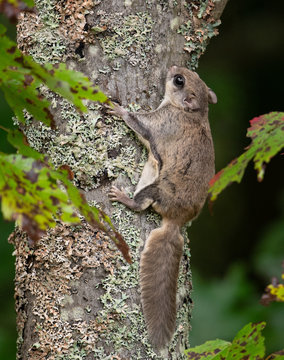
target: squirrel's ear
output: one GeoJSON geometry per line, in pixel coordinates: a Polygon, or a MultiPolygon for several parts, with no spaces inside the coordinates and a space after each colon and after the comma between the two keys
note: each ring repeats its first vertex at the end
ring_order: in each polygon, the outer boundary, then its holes
{"type": "Polygon", "coordinates": [[[214,93],[212,89],[208,88],[208,102],[212,104],[216,104],[217,102],[217,97],[215,93],[214,93]]]}
{"type": "Polygon", "coordinates": [[[183,102],[185,106],[184,105],[185,110],[193,110],[193,111],[201,109],[200,108],[200,107],[199,103],[197,99],[193,97],[188,97],[184,99],[183,102]]]}

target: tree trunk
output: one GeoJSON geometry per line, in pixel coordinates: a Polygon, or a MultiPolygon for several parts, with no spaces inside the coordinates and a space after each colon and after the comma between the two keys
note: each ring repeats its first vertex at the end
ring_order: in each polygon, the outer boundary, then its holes
{"type": "MultiPolygon", "coordinates": [[[[139,298],[138,273],[140,255],[145,239],[151,230],[159,225],[160,217],[151,210],[138,214],[117,203],[110,203],[106,194],[112,184],[125,188],[128,193],[133,193],[147,155],[146,151],[134,135],[122,121],[109,117],[100,104],[89,104],[90,112],[86,115],[78,114],[69,103],[43,89],[52,101],[52,111],[55,117],[58,129],[54,131],[42,125],[29,124],[24,130],[32,147],[49,155],[55,165],[67,164],[72,168],[76,185],[86,193],[88,201],[103,209],[111,218],[129,246],[133,263],[128,265],[106,236],[100,232],[96,232],[84,222],[78,226],[69,226],[59,223],[33,249],[30,245],[26,235],[18,230],[9,239],[15,244],[16,266],[15,291],[18,333],[18,359],[183,359],[183,350],[188,347],[188,333],[190,328],[191,300],[191,284],[189,244],[186,240],[179,279],[177,327],[169,348],[159,355],[154,352],[148,340],[139,298]]],[[[22,14],[18,27],[18,39],[19,47],[39,62],[66,62],[69,67],[84,72],[108,95],[133,109],[149,110],[157,107],[163,97],[165,76],[168,68],[174,64],[196,68],[199,56],[204,52],[210,38],[217,33],[216,24],[228,0],[163,1],[113,0],[106,1],[38,0],[36,14],[22,14]]]]}

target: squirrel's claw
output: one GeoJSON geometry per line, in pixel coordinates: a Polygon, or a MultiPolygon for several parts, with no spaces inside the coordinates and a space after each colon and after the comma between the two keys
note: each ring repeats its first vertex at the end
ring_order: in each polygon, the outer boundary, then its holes
{"type": "Polygon", "coordinates": [[[129,200],[129,198],[125,192],[123,191],[125,190],[119,190],[117,187],[113,186],[112,186],[109,191],[108,196],[111,201],[116,201],[124,203],[129,200]]]}
{"type": "Polygon", "coordinates": [[[116,187],[114,186],[112,186],[108,194],[109,199],[112,201],[119,201],[120,198],[122,194],[124,194],[123,192],[116,187]]]}
{"type": "Polygon", "coordinates": [[[114,102],[112,102],[111,105],[105,105],[107,109],[107,112],[111,115],[117,116],[119,117],[123,117],[126,113],[127,115],[127,110],[123,108],[123,107],[118,104],[114,102]]]}

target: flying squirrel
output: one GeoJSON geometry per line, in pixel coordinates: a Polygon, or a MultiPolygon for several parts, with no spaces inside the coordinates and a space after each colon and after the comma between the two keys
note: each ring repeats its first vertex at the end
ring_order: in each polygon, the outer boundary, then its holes
{"type": "Polygon", "coordinates": [[[164,348],[171,339],[175,329],[176,317],[176,302],[177,284],[180,262],[183,252],[183,238],[180,232],[182,226],[197,217],[201,210],[207,197],[209,182],[215,173],[214,156],[214,149],[208,117],[208,103],[217,103],[217,98],[215,94],[200,78],[197,73],[182,67],[172,66],[167,73],[164,99],[156,110],[144,113],[132,113],[117,104],[108,111],[112,114],[121,117],[124,121],[138,136],[140,140],[148,150],[148,158],[132,199],[123,191],[112,185],[109,194],[110,200],[121,202],[134,211],[141,211],[152,205],[155,211],[162,216],[162,224],[160,228],[152,230],[145,243],[144,249],[141,254],[140,267],[140,282],[142,307],[146,323],[149,338],[154,348],[158,350],[164,348]]]}

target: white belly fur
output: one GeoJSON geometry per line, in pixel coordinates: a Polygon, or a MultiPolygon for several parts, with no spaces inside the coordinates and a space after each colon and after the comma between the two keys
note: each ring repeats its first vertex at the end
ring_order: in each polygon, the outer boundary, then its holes
{"type": "Polygon", "coordinates": [[[159,175],[158,163],[155,159],[151,153],[149,153],[149,156],[147,161],[143,169],[141,176],[134,193],[134,196],[144,188],[149,185],[155,182],[159,175]]]}

